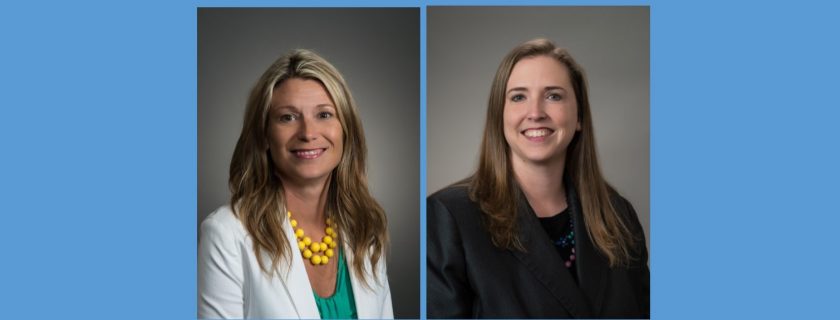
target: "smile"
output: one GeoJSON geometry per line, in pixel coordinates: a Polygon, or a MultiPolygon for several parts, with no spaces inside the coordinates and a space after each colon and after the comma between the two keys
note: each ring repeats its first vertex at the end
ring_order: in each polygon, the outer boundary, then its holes
{"type": "Polygon", "coordinates": [[[324,148],[320,148],[316,149],[300,149],[292,150],[292,152],[295,156],[296,157],[300,159],[314,159],[319,157],[323,154],[326,149],[324,148]]]}
{"type": "Polygon", "coordinates": [[[523,131],[522,130],[522,134],[526,136],[529,140],[538,141],[540,141],[547,136],[553,133],[555,131],[547,128],[533,128],[531,129],[527,129],[523,131]]]}

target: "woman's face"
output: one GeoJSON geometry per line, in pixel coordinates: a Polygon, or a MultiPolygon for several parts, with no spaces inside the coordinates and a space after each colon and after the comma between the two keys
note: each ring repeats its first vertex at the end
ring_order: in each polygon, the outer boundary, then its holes
{"type": "Polygon", "coordinates": [[[580,129],[576,99],[567,67],[548,55],[525,58],[516,63],[507,82],[503,114],[505,139],[510,146],[512,161],[521,163],[544,164],[563,160],[568,146],[576,131],[580,129]]]}
{"type": "Polygon", "coordinates": [[[343,150],[343,137],[342,128],[337,116],[337,109],[325,88],[320,82],[315,80],[293,78],[285,80],[279,87],[274,89],[269,114],[269,147],[274,164],[285,181],[296,183],[319,182],[327,178],[340,161],[343,150]]]}

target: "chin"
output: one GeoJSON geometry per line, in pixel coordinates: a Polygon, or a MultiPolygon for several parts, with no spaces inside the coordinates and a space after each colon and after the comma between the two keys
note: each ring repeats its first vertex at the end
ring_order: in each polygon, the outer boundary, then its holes
{"type": "Polygon", "coordinates": [[[539,164],[546,164],[551,163],[553,159],[550,157],[530,157],[526,159],[529,162],[539,164]]]}
{"type": "Polygon", "coordinates": [[[299,176],[303,179],[308,180],[314,180],[325,179],[329,177],[330,175],[330,171],[325,171],[327,172],[313,172],[303,173],[299,176]]]}
{"type": "Polygon", "coordinates": [[[281,175],[282,178],[294,180],[299,181],[315,181],[327,178],[330,176],[331,170],[293,170],[281,175]]]}
{"type": "Polygon", "coordinates": [[[558,161],[562,161],[564,155],[561,154],[551,153],[536,152],[525,155],[524,159],[529,162],[541,164],[546,164],[558,161]]]}

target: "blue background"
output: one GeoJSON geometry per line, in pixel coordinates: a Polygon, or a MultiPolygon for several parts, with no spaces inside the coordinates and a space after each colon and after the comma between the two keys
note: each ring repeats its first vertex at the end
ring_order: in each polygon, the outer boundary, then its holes
{"type": "MultiPolygon", "coordinates": [[[[263,1],[164,1],[113,3],[109,1],[13,1],[0,4],[0,265],[0,312],[3,318],[196,318],[196,6],[262,6],[305,5],[263,1]]],[[[840,222],[837,200],[840,177],[838,78],[840,72],[839,5],[818,1],[780,2],[697,1],[603,2],[529,1],[533,4],[647,4],[651,5],[651,231],[652,312],[655,319],[762,318],[836,317],[840,282],[836,229],[840,222]]],[[[515,4],[511,1],[359,1],[317,1],[316,6],[421,6],[427,4],[515,4]]],[[[425,164],[425,112],[421,112],[421,164],[425,164]]]]}

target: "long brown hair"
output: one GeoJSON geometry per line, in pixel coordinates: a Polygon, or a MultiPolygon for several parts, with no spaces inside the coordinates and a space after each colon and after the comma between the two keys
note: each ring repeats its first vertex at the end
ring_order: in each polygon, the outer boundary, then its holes
{"type": "Polygon", "coordinates": [[[516,63],[525,57],[546,56],[554,58],[568,69],[578,105],[578,114],[581,130],[577,132],[567,148],[564,176],[569,177],[580,197],[586,229],[596,246],[608,259],[612,267],[629,262],[633,236],[610,202],[610,187],[602,176],[598,163],[585,74],[582,68],[565,49],[559,48],[546,39],[535,39],[515,47],[502,61],[496,73],[491,89],[478,168],[471,178],[464,181],[469,184],[470,198],[477,202],[485,215],[485,223],[495,246],[525,251],[517,235],[516,210],[520,189],[512,174],[512,167],[509,160],[510,150],[503,133],[503,114],[507,81],[516,63]]]}
{"type": "Polygon", "coordinates": [[[342,126],[344,147],[339,164],[332,172],[329,180],[325,210],[326,215],[336,221],[340,241],[347,243],[352,255],[352,269],[361,279],[366,279],[365,263],[368,258],[374,270],[386,249],[388,241],[384,211],[371,195],[368,188],[366,172],[366,145],[362,125],[356,110],[355,103],[341,74],[328,62],[313,52],[299,49],[282,56],[266,70],[252,90],[248,99],[242,132],[236,145],[230,167],[229,187],[232,193],[231,206],[237,216],[243,223],[253,240],[255,254],[262,270],[269,275],[276,270],[281,258],[289,258],[291,247],[287,240],[284,225],[287,215],[283,212],[284,204],[283,182],[276,171],[268,149],[269,115],[270,103],[274,89],[287,79],[296,78],[315,80],[323,84],[336,105],[338,118],[342,126]],[[269,254],[270,262],[264,261],[262,252],[269,254]]]}

